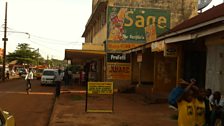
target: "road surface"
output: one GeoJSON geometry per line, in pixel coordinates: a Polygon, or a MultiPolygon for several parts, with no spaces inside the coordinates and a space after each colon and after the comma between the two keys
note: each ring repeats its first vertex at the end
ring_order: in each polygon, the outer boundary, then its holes
{"type": "Polygon", "coordinates": [[[14,115],[16,122],[16,126],[46,126],[48,125],[50,116],[54,101],[54,95],[55,87],[53,86],[41,86],[39,80],[33,80],[31,81],[32,85],[32,90],[30,94],[28,96],[26,93],[26,89],[25,91],[26,85],[26,81],[22,79],[18,79],[14,80],[10,80],[5,82],[1,82],[0,85],[0,106],[2,109],[7,111],[14,115]]]}

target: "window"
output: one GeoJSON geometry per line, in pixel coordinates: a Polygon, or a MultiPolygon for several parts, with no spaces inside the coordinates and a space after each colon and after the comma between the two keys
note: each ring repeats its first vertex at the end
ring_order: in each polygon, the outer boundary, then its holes
{"type": "Polygon", "coordinates": [[[53,71],[45,71],[44,70],[43,75],[49,75],[47,76],[55,75],[55,72],[53,71]]]}

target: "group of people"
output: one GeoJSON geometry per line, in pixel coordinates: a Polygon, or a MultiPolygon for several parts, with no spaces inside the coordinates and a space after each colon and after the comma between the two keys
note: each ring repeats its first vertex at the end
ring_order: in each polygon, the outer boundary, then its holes
{"type": "Polygon", "coordinates": [[[213,92],[212,91],[211,89],[201,89],[196,86],[196,80],[193,79],[189,82],[182,80],[180,81],[178,86],[172,90],[168,98],[169,104],[173,108],[177,109],[178,113],[178,126],[215,126],[218,121],[222,126],[224,126],[224,99],[222,99],[221,94],[221,93],[217,91],[213,92]]]}

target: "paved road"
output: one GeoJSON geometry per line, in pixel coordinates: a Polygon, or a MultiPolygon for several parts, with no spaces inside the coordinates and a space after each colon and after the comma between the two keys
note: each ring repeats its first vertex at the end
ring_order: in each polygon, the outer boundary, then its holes
{"type": "Polygon", "coordinates": [[[32,83],[32,91],[30,95],[27,95],[25,89],[25,80],[21,79],[16,79],[18,80],[13,80],[7,81],[3,83],[0,83],[0,107],[4,110],[6,110],[13,114],[16,120],[16,125],[19,126],[47,126],[48,124],[53,103],[54,103],[54,93],[55,87],[51,86],[41,86],[39,80],[34,80],[30,83],[32,83]]]}

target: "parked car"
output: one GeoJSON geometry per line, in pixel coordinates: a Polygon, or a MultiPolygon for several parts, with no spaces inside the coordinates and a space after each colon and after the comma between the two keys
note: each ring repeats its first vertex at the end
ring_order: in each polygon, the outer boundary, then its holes
{"type": "Polygon", "coordinates": [[[54,85],[55,75],[56,77],[57,71],[56,69],[55,69],[44,69],[41,77],[41,85],[54,85]]]}
{"type": "Polygon", "coordinates": [[[15,126],[15,120],[14,116],[9,113],[10,112],[4,111],[0,109],[0,126],[15,126]]]}
{"type": "Polygon", "coordinates": [[[17,68],[18,72],[20,77],[24,77],[24,79],[27,73],[27,70],[24,68],[17,68]]]}
{"type": "Polygon", "coordinates": [[[42,74],[44,69],[37,69],[35,75],[36,79],[39,79],[37,80],[41,79],[42,74]]]}

